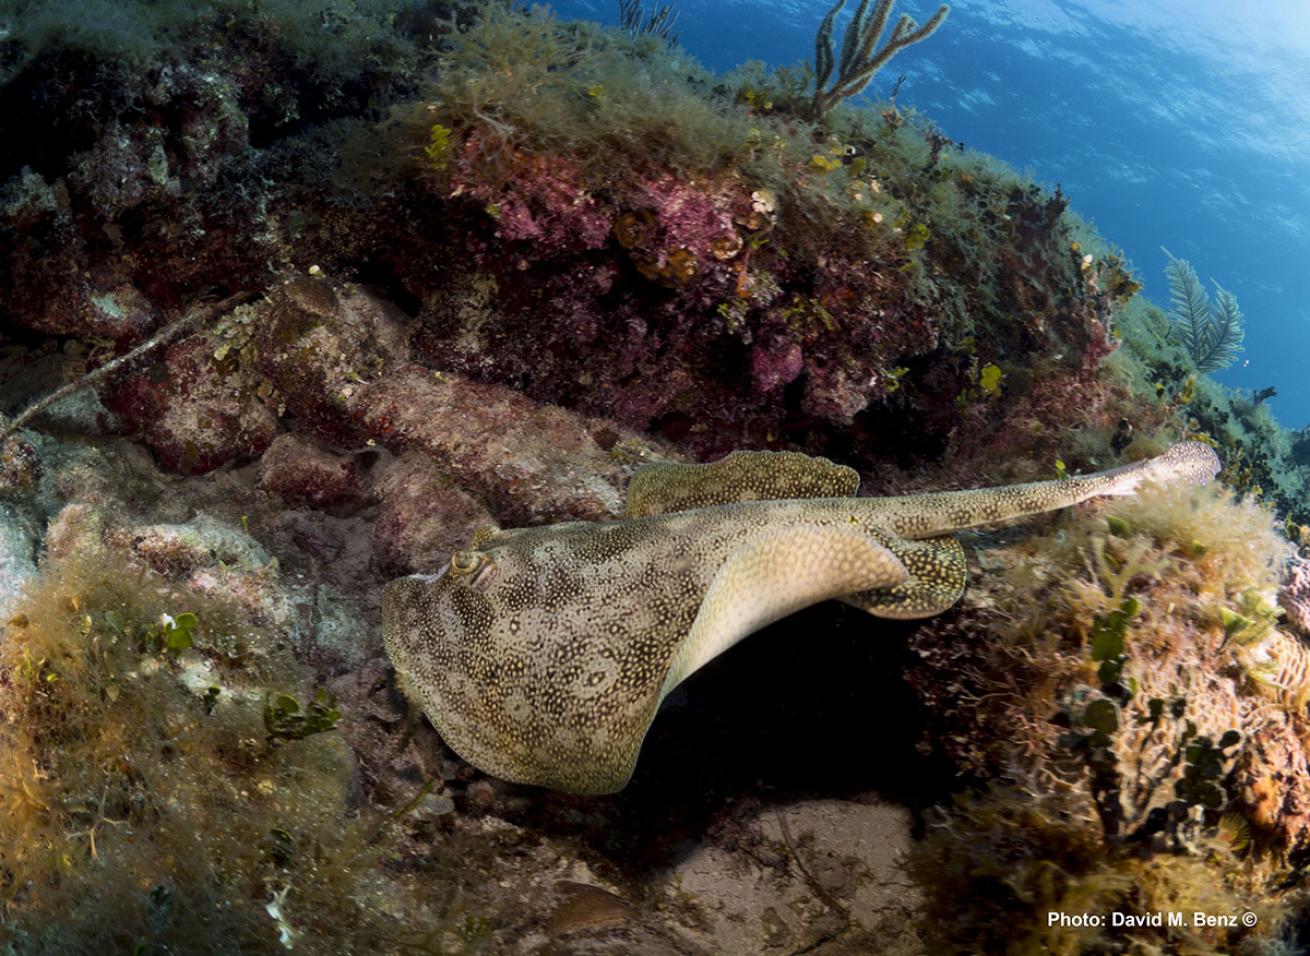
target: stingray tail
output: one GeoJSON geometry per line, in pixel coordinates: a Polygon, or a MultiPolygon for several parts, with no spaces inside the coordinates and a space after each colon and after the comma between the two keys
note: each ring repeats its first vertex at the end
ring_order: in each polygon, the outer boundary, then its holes
{"type": "Polygon", "coordinates": [[[1092,496],[1122,496],[1135,494],[1143,483],[1180,484],[1204,485],[1214,478],[1223,466],[1211,445],[1197,441],[1177,442],[1159,456],[1072,479],[1088,485],[1092,496]]]}
{"type": "Polygon", "coordinates": [[[903,537],[921,540],[968,528],[997,524],[1074,505],[1100,496],[1125,496],[1135,494],[1146,482],[1206,484],[1220,471],[1221,464],[1213,449],[1202,442],[1188,441],[1175,444],[1162,454],[1153,458],[1087,475],[992,488],[919,495],[908,499],[884,499],[883,508],[891,511],[886,519],[891,531],[903,537]]]}

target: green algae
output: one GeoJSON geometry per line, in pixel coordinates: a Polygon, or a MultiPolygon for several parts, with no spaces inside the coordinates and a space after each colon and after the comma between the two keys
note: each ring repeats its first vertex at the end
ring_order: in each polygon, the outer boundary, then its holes
{"type": "Polygon", "coordinates": [[[24,953],[135,952],[272,953],[300,939],[338,952],[389,951],[411,938],[416,952],[441,952],[454,930],[437,919],[429,926],[404,922],[379,900],[394,892],[380,867],[394,822],[355,810],[355,758],[335,727],[344,717],[327,694],[308,695],[308,674],[289,653],[230,604],[178,590],[152,572],[94,548],[71,558],[47,562],[30,583],[2,632],[0,669],[0,890],[7,910],[0,941],[24,953]]]}

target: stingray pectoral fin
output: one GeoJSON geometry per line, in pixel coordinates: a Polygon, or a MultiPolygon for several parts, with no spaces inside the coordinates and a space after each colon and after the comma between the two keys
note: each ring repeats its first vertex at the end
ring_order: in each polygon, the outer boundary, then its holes
{"type": "Polygon", "coordinates": [[[953,606],[963,594],[967,584],[967,562],[963,548],[958,539],[951,535],[913,541],[901,539],[886,542],[887,546],[906,566],[910,576],[906,581],[889,588],[876,588],[841,597],[842,602],[861,609],[877,617],[906,620],[925,618],[939,614],[953,606]]]}
{"type": "Polygon", "coordinates": [[[873,588],[890,588],[907,581],[910,575],[902,561],[884,545],[866,535],[840,527],[805,525],[763,530],[738,547],[721,566],[707,590],[694,623],[678,647],[662,688],[665,694],[693,672],[749,634],[800,609],[825,600],[873,588]]]}

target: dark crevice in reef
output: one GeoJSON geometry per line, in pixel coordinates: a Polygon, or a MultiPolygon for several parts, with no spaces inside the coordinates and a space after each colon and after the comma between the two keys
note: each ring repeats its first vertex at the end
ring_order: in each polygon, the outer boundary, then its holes
{"type": "Polygon", "coordinates": [[[6,145],[0,152],[0,181],[16,174],[22,167],[29,167],[42,176],[52,179],[66,173],[68,157],[92,147],[100,134],[102,124],[130,104],[115,101],[113,71],[90,54],[75,51],[59,50],[39,56],[7,83],[0,83],[0,141],[6,145]]]}
{"type": "Polygon", "coordinates": [[[696,794],[727,799],[758,789],[786,798],[817,792],[846,796],[875,791],[900,803],[918,805],[939,795],[937,774],[916,751],[920,730],[914,693],[905,682],[907,639],[914,625],[877,619],[833,603],[808,609],[750,637],[687,682],[683,699],[671,701],[653,726],[633,788],[637,799],[673,787],[694,804],[696,794]],[[915,765],[922,774],[906,774],[915,765]]]}
{"type": "Polygon", "coordinates": [[[924,724],[921,706],[905,678],[910,656],[906,641],[916,625],[876,619],[837,604],[824,604],[801,612],[751,636],[694,675],[665,702],[646,739],[632,782],[620,794],[601,798],[575,798],[527,788],[513,788],[532,798],[520,820],[546,832],[575,837],[633,881],[653,867],[674,865],[704,835],[764,806],[785,806],[808,797],[891,801],[918,811],[937,802],[960,784],[949,761],[920,749],[924,724]],[[577,814],[596,814],[609,820],[605,827],[578,829],[577,814]]]}
{"type": "Polygon", "coordinates": [[[398,276],[387,264],[373,261],[364,261],[358,268],[355,275],[357,283],[372,289],[382,298],[398,308],[404,313],[412,318],[418,315],[422,308],[422,300],[410,291],[402,277],[398,276]]]}

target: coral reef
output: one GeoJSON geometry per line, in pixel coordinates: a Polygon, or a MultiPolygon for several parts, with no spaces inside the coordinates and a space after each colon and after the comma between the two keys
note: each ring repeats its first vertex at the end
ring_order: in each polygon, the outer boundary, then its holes
{"type": "Polygon", "coordinates": [[[1310,468],[1259,396],[1226,390],[1199,372],[1114,250],[1053,195],[892,104],[812,114],[812,76],[749,65],[723,77],[704,72],[657,30],[611,31],[497,3],[105,3],[23,2],[0,25],[0,141],[19,144],[0,163],[0,622],[0,890],[7,904],[0,940],[15,952],[162,951],[590,952],[607,949],[748,955],[774,948],[831,952],[1270,952],[1303,910],[1300,874],[1310,848],[1307,778],[1305,570],[1256,498],[1270,502],[1294,544],[1310,544],[1310,468]],[[1167,492],[1019,530],[967,534],[972,587],[963,606],[924,624],[874,622],[853,609],[819,606],[736,647],[672,694],[652,726],[632,785],[620,798],[571,798],[485,779],[404,708],[381,644],[381,589],[394,574],[431,571],[481,529],[615,517],[633,469],[646,460],[705,460],[742,447],[808,451],[855,467],[874,495],[1062,477],[1146,458],[1189,437],[1215,446],[1234,496],[1167,492]],[[1252,910],[1253,928],[1048,928],[1040,914],[1056,908],[1252,910]],[[907,809],[933,806],[924,840],[911,840],[907,809]],[[913,881],[891,864],[892,848],[910,850],[913,881]]]}
{"type": "MultiPolygon", "coordinates": [[[[419,355],[480,379],[514,383],[536,398],[661,432],[702,457],[736,447],[798,443],[864,463],[957,455],[970,461],[1014,441],[1032,444],[1072,426],[1108,429],[1125,414],[1146,422],[1122,389],[1116,394],[1097,372],[1114,345],[1110,316],[1133,291],[1114,255],[1084,253],[1062,195],[1049,196],[973,154],[942,148],[948,142],[925,124],[834,113],[828,128],[800,124],[778,106],[787,96],[768,79],[742,74],[747,103],[714,94],[708,76],[670,72],[662,53],[636,41],[535,15],[491,14],[457,37],[442,64],[444,80],[422,118],[437,138],[428,148],[432,186],[470,238],[468,265],[411,291],[424,302],[413,336],[419,355]],[[992,366],[1009,369],[1006,402],[979,386],[980,370],[992,366]],[[533,66],[504,69],[515,54],[533,66]],[[898,441],[878,440],[889,424],[898,441]]],[[[995,475],[1001,460],[980,464],[995,475]]]]}
{"type": "MultiPolygon", "coordinates": [[[[381,282],[413,313],[416,353],[437,368],[523,389],[535,399],[661,431],[701,456],[735,447],[799,443],[865,463],[974,456],[1006,441],[956,448],[963,438],[998,432],[1033,442],[1038,428],[1110,427],[1134,406],[1100,385],[1096,371],[1110,347],[1110,312],[1127,294],[1111,255],[1073,255],[1074,229],[1061,197],[1048,197],[978,155],[958,152],[926,124],[833,111],[820,129],[786,115],[786,82],[746,71],[724,86],[649,40],[492,8],[447,43],[431,101],[402,122],[378,126],[329,109],[279,125],[245,86],[288,89],[263,58],[222,76],[242,88],[214,93],[223,109],[186,95],[189,63],[166,73],[173,86],[152,95],[162,116],[184,111],[172,125],[142,121],[134,132],[90,130],[105,159],[152,132],[216,124],[201,144],[170,141],[134,150],[133,168],[73,175],[88,160],[71,147],[7,183],[9,245],[16,321],[34,329],[94,332],[102,347],[138,339],[207,287],[263,289],[270,264],[292,263],[381,282]],[[109,222],[134,255],[87,247],[79,224],[90,216],[109,222]],[[166,157],[204,158],[205,169],[167,168],[164,187],[146,186],[157,145],[166,157]],[[980,368],[1006,369],[1007,402],[977,387],[980,368]],[[191,224],[183,235],[157,236],[126,222],[191,224]],[[93,183],[137,183],[131,197],[99,197],[93,183]],[[454,265],[430,251],[454,241],[463,253],[454,265]],[[1084,400],[1059,402],[1073,376],[1084,400]],[[61,281],[68,274],[90,277],[81,291],[61,281]]],[[[234,434],[194,454],[201,467],[248,455],[268,438],[258,390],[239,416],[218,407],[234,434]]],[[[244,396],[250,390],[249,326],[237,321],[214,333],[215,369],[198,374],[197,389],[216,374],[244,396]]],[[[397,92],[407,69],[403,57],[358,82],[397,92]]],[[[123,399],[143,423],[155,410],[127,386],[123,399]]],[[[189,440],[175,434],[166,455],[180,462],[189,440]]],[[[117,83],[123,63],[98,47],[117,83]]],[[[400,18],[399,33],[420,22],[400,18]]]]}

